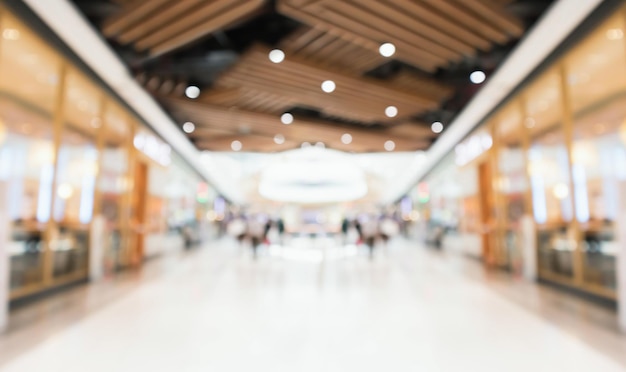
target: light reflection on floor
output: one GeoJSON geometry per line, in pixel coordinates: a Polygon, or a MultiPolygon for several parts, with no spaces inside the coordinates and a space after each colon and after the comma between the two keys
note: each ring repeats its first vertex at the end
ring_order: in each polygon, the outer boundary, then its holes
{"type": "Polygon", "coordinates": [[[344,243],[342,238],[324,236],[311,238],[310,236],[301,237],[285,238],[283,244],[275,243],[268,245],[261,246],[261,255],[266,251],[267,256],[286,260],[319,263],[330,260],[337,260],[366,254],[367,247],[353,243],[344,243]]]}
{"type": "MultiPolygon", "coordinates": [[[[545,302],[540,287],[535,284],[524,286],[524,296],[514,300],[506,293],[516,291],[514,282],[501,280],[502,290],[492,290],[493,277],[470,276],[444,255],[427,250],[409,241],[396,241],[387,249],[379,249],[371,260],[366,247],[341,243],[333,237],[294,237],[283,245],[274,244],[260,250],[258,258],[253,260],[250,247],[227,241],[212,244],[203,249],[182,253],[158,275],[136,277],[134,286],[120,295],[106,296],[106,283],[93,283],[71,301],[56,301],[73,293],[62,293],[50,300],[53,306],[36,310],[25,328],[0,337],[0,371],[32,371],[156,371],[329,371],[499,371],[623,371],[626,366],[626,341],[621,335],[589,325],[577,312],[565,312],[552,302],[545,302]],[[104,301],[93,302],[105,295],[104,301]]],[[[592,309],[558,291],[550,296],[590,314],[592,309]]]]}

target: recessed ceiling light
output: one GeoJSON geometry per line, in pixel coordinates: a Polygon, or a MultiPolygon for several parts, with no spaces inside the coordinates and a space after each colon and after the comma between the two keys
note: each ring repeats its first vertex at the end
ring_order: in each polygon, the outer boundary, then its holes
{"type": "Polygon", "coordinates": [[[242,148],[242,143],[240,141],[236,140],[231,143],[231,149],[234,151],[240,151],[242,148]]]}
{"type": "Polygon", "coordinates": [[[279,145],[283,144],[285,142],[285,138],[282,134],[278,134],[274,136],[274,142],[279,145]]]}
{"type": "Polygon", "coordinates": [[[185,122],[182,127],[183,131],[188,134],[194,132],[195,128],[195,124],[191,122],[185,122]]]}
{"type": "Polygon", "coordinates": [[[322,90],[327,93],[331,93],[336,89],[336,85],[334,81],[330,80],[325,80],[321,85],[322,90]]]}
{"type": "Polygon", "coordinates": [[[292,124],[294,120],[294,118],[292,114],[290,113],[285,113],[281,115],[281,122],[286,125],[292,124]]]}
{"type": "Polygon", "coordinates": [[[385,110],[385,115],[390,118],[396,117],[398,113],[398,111],[397,107],[393,106],[388,106],[385,110]]]}
{"type": "Polygon", "coordinates": [[[348,133],[346,133],[341,136],[341,142],[346,145],[351,143],[352,141],[352,136],[348,133]]]}
{"type": "Polygon", "coordinates": [[[486,78],[486,74],[482,71],[478,70],[473,72],[470,74],[470,81],[475,84],[480,84],[484,82],[486,78]]]}
{"type": "Polygon", "coordinates": [[[282,50],[278,49],[275,49],[269,52],[269,57],[270,61],[277,64],[280,63],[284,60],[285,56],[285,54],[282,50]]]}
{"type": "Polygon", "coordinates": [[[195,99],[199,97],[200,93],[200,89],[196,86],[188,86],[185,90],[185,94],[188,98],[195,99]]]}
{"type": "Polygon", "coordinates": [[[384,143],[384,147],[386,151],[393,151],[395,148],[395,142],[391,140],[389,140],[384,143]]]}
{"type": "Polygon", "coordinates": [[[394,55],[395,54],[396,48],[394,44],[390,43],[383,43],[379,48],[379,52],[382,56],[386,57],[390,57],[394,55]]]}
{"type": "Polygon", "coordinates": [[[606,37],[610,40],[620,40],[622,39],[624,35],[623,30],[618,28],[613,28],[615,29],[611,29],[607,30],[606,35],[606,37]]]}
{"type": "Polygon", "coordinates": [[[433,122],[431,126],[431,130],[435,133],[440,133],[442,132],[444,127],[442,123],[440,122],[433,122]]]}

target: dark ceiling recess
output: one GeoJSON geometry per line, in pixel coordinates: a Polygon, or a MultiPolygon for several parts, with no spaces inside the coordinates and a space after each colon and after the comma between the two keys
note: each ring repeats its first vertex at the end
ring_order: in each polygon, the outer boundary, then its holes
{"type": "Polygon", "coordinates": [[[543,0],[468,0],[460,2],[449,0],[373,0],[367,3],[356,0],[321,1],[317,0],[150,0],[72,0],[77,7],[118,54],[137,78],[155,97],[176,122],[197,120],[198,133],[189,135],[200,149],[221,150],[230,148],[226,140],[243,134],[237,128],[245,126],[250,139],[248,149],[262,151],[278,151],[294,147],[307,140],[326,140],[327,146],[349,151],[383,151],[378,142],[391,138],[402,144],[397,150],[427,149],[438,137],[427,130],[434,120],[449,124],[482,86],[470,83],[469,76],[473,70],[483,70],[489,78],[529,29],[554,1],[543,0]],[[415,108],[399,104],[400,114],[395,119],[376,114],[380,99],[368,103],[365,96],[353,97],[350,92],[340,92],[341,81],[335,94],[337,105],[313,97],[319,94],[319,84],[310,87],[311,91],[302,91],[304,85],[325,73],[345,73],[354,91],[380,86],[390,92],[390,105],[398,98],[421,97],[435,100],[435,104],[416,104],[415,108]],[[281,47],[287,54],[290,66],[277,65],[280,76],[273,76],[272,70],[249,54],[281,47]],[[390,59],[383,58],[376,52],[375,44],[393,40],[382,40],[384,32],[397,37],[397,53],[390,59]],[[284,111],[291,111],[298,121],[305,122],[300,130],[280,126],[279,117],[284,111]],[[202,96],[187,106],[181,93],[188,84],[200,86],[202,96]],[[357,134],[351,146],[334,141],[329,128],[357,134]],[[265,115],[266,126],[238,122],[242,117],[251,118],[256,113],[265,115]],[[275,132],[285,129],[286,143],[279,146],[271,141],[275,132]],[[277,126],[270,125],[271,114],[277,118],[277,126]],[[315,133],[316,124],[322,130],[327,133],[315,133]],[[230,117],[221,111],[233,112],[230,117]],[[220,123],[210,117],[220,117],[220,123]]]}

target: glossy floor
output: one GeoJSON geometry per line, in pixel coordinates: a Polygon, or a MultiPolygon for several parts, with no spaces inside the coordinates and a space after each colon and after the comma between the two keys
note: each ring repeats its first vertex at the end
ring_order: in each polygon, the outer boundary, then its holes
{"type": "Polygon", "coordinates": [[[389,249],[377,252],[373,260],[356,247],[338,247],[333,239],[294,239],[283,248],[275,246],[262,252],[255,262],[248,251],[227,240],[191,252],[154,260],[140,273],[128,273],[93,284],[81,286],[12,312],[9,332],[0,337],[0,371],[389,371],[626,371],[626,338],[616,332],[614,311],[547,287],[531,284],[501,273],[485,273],[476,262],[451,254],[433,252],[406,241],[394,241],[389,249]]]}

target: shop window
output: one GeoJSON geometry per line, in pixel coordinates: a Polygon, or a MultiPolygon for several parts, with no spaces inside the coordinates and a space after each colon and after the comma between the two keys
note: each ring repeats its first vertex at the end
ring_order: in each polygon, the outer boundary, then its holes
{"type": "Polygon", "coordinates": [[[619,193],[626,181],[623,170],[626,159],[624,136],[620,135],[626,130],[626,65],[623,16],[621,14],[610,19],[568,55],[565,61],[569,101],[573,114],[572,170],[576,216],[581,228],[583,259],[583,278],[588,283],[612,289],[616,288],[616,260],[617,248],[615,238],[616,218],[619,212],[619,198],[626,196],[619,193]]]}
{"type": "Polygon", "coordinates": [[[530,147],[528,155],[528,170],[532,195],[532,208],[538,228],[539,265],[542,275],[559,275],[564,277],[573,278],[574,272],[574,253],[577,247],[577,241],[570,223],[573,219],[573,208],[569,166],[569,156],[563,121],[564,108],[560,73],[556,69],[547,72],[524,93],[525,113],[524,124],[530,133],[530,147]]]}
{"type": "Polygon", "coordinates": [[[57,224],[53,234],[50,238],[50,245],[53,252],[53,273],[55,277],[79,273],[86,273],[89,239],[89,225],[93,216],[96,180],[98,171],[98,153],[95,142],[102,124],[101,113],[102,96],[98,89],[85,77],[74,69],[68,69],[65,79],[65,93],[63,105],[63,116],[64,122],[58,154],[56,183],[54,193],[53,217],[57,224]]]}
{"type": "Polygon", "coordinates": [[[498,175],[494,181],[494,189],[498,192],[499,202],[499,221],[501,245],[505,250],[509,266],[516,270],[521,270],[521,236],[520,227],[521,219],[527,210],[526,199],[528,188],[526,169],[526,153],[523,141],[525,134],[523,123],[522,107],[519,101],[514,101],[499,112],[494,119],[496,140],[498,145],[497,156],[497,165],[498,175]]]}
{"type": "Polygon", "coordinates": [[[61,68],[60,58],[35,37],[26,27],[8,14],[3,14],[0,37],[0,209],[7,214],[12,224],[12,238],[8,249],[10,256],[10,284],[12,291],[19,291],[42,285],[45,244],[44,233],[50,217],[54,171],[53,114],[57,101],[58,81],[61,68]]]}
{"type": "Polygon", "coordinates": [[[129,176],[129,160],[128,151],[130,143],[132,130],[132,123],[127,112],[111,101],[106,102],[104,114],[104,145],[102,149],[102,157],[99,176],[98,187],[100,194],[100,212],[105,221],[105,234],[104,238],[105,264],[107,271],[113,271],[121,266],[124,236],[124,196],[129,190],[130,183],[129,176]]]}

